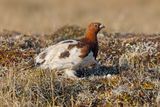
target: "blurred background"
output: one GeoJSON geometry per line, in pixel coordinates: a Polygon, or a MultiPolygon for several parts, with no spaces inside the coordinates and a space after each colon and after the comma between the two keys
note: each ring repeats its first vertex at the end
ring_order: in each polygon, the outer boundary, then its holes
{"type": "Polygon", "coordinates": [[[90,22],[97,21],[104,23],[108,27],[105,29],[111,32],[134,32],[155,33],[160,32],[160,0],[0,0],[0,30],[6,29],[10,30],[14,30],[26,33],[26,32],[35,33],[49,33],[53,32],[58,28],[62,26],[67,24],[72,25],[76,24],[80,26],[86,27],[90,22]]]}

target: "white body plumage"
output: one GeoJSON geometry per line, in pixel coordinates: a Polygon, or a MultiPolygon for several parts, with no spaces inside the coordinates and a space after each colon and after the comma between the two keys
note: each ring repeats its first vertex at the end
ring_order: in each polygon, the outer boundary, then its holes
{"type": "Polygon", "coordinates": [[[78,44],[79,41],[75,40],[64,40],[66,41],[62,41],[54,45],[48,47],[43,51],[35,58],[35,62],[40,68],[45,69],[49,68],[50,69],[63,70],[65,69],[68,76],[74,76],[74,70],[76,70],[80,68],[83,68],[89,65],[97,63],[93,55],[93,53],[91,50],[86,57],[82,58],[80,57],[81,53],[81,48],[76,47],[76,46],[71,49],[68,49],[69,45],[74,45],[78,44]],[[63,52],[64,53],[64,55],[65,56],[60,57],[63,52]],[[68,52],[66,53],[65,54],[64,52],[68,52]]]}

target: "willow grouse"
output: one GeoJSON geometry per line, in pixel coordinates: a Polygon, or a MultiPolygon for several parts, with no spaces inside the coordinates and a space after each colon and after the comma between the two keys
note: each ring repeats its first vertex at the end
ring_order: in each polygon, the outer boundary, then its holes
{"type": "Polygon", "coordinates": [[[35,59],[35,62],[37,66],[38,64],[40,68],[45,69],[49,68],[50,69],[65,70],[65,73],[70,77],[76,77],[75,74],[75,70],[86,67],[89,65],[93,64],[97,64],[96,57],[97,57],[98,49],[97,33],[104,27],[101,23],[96,23],[98,22],[89,24],[88,29],[87,27],[86,33],[84,38],[78,40],[74,40],[70,39],[71,40],[65,40],[58,43],[54,45],[48,47],[38,55],[35,59]]]}

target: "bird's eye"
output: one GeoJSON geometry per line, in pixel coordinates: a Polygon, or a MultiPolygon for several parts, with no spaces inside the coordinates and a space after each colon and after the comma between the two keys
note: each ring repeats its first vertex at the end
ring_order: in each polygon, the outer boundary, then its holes
{"type": "Polygon", "coordinates": [[[98,25],[96,24],[93,25],[97,28],[98,28],[98,25]]]}

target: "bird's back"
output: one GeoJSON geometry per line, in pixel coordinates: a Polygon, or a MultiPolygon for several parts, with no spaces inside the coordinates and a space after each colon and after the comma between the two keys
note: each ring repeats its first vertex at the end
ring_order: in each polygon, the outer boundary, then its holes
{"type": "Polygon", "coordinates": [[[66,41],[62,41],[58,43],[47,48],[38,55],[35,59],[36,64],[40,66],[40,67],[46,69],[44,68],[57,69],[61,69],[72,68],[78,64],[82,61],[81,54],[81,47],[78,47],[78,45],[80,41],[74,40],[64,40],[66,41]]]}

